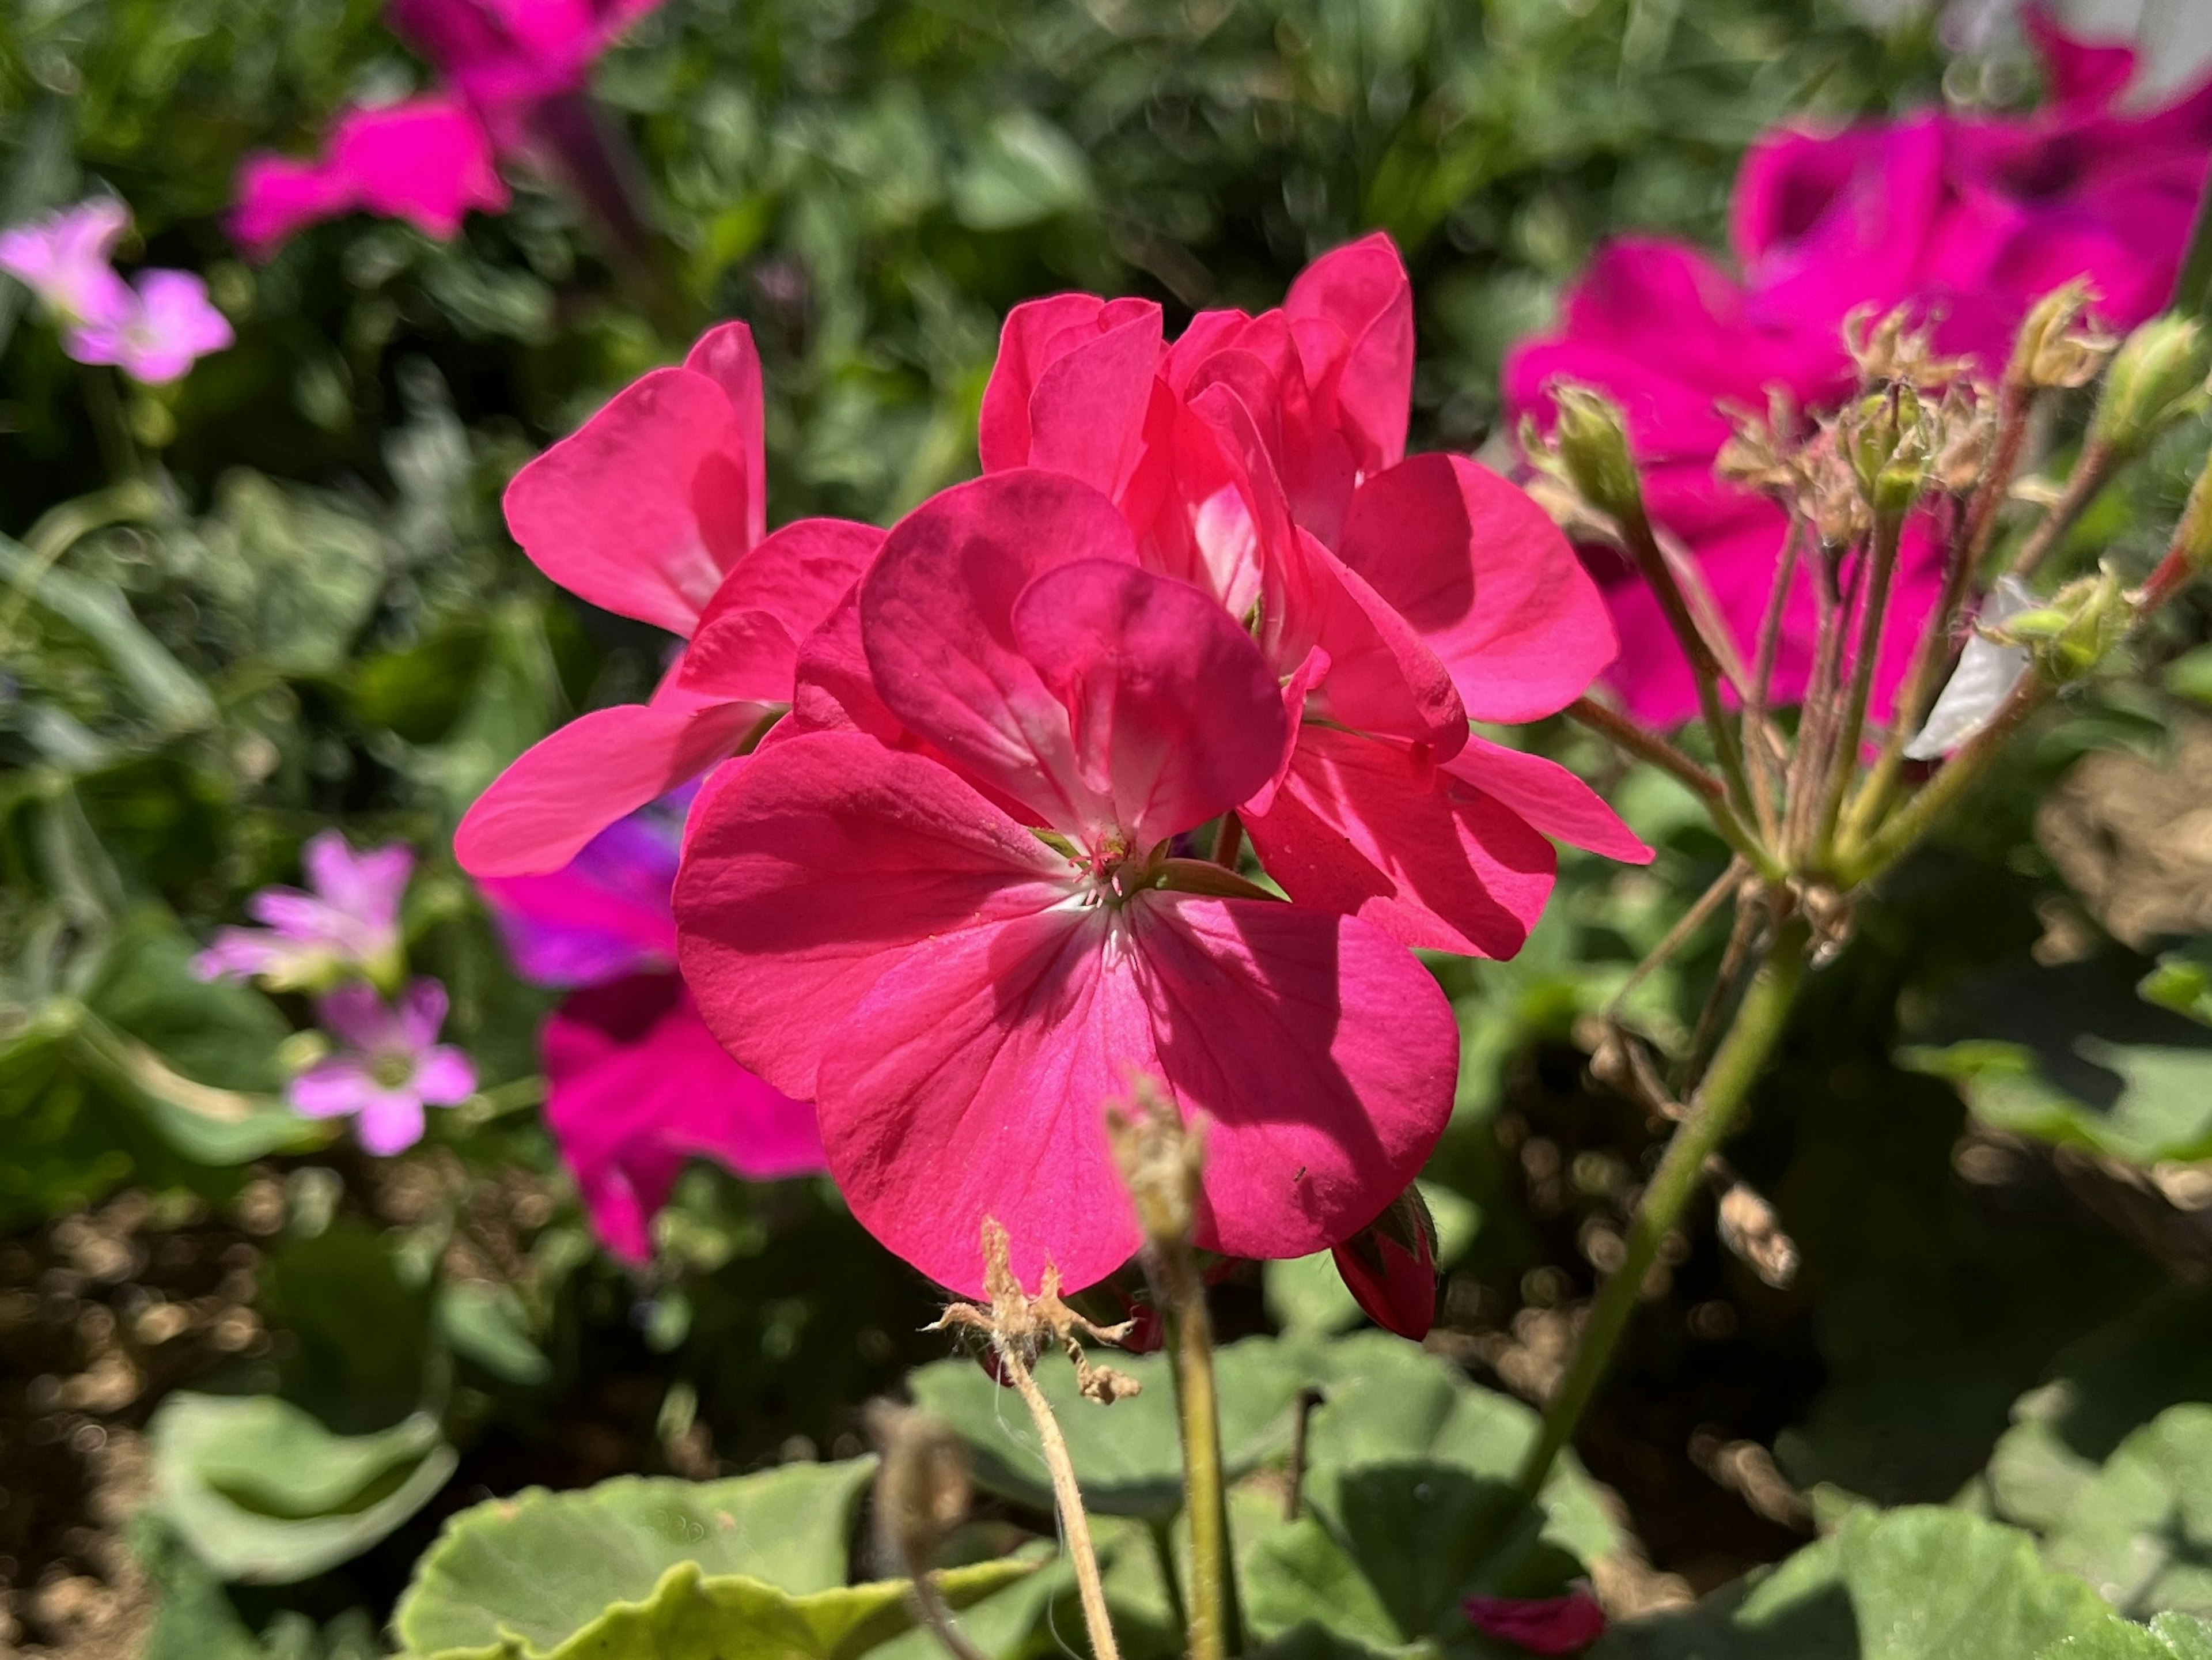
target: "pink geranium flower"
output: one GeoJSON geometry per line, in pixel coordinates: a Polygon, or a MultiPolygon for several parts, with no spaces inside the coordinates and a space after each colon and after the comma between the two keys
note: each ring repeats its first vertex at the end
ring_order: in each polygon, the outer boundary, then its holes
{"type": "Polygon", "coordinates": [[[112,319],[82,325],[70,331],[69,350],[82,362],[117,365],[135,380],[145,384],[166,384],[184,375],[198,358],[228,347],[234,339],[230,324],[209,300],[206,284],[198,275],[179,271],[153,269],[139,272],[129,307],[112,319]]]}
{"type": "Polygon", "coordinates": [[[389,980],[399,974],[399,909],[415,858],[404,844],[392,844],[356,855],[341,832],[329,829],[311,838],[301,854],[311,892],[281,885],[262,889],[247,899],[246,910],[267,927],[219,929],[210,946],[193,959],[194,972],[204,980],[234,976],[257,977],[272,989],[289,990],[326,985],[351,973],[389,980]]]}
{"type": "Polygon", "coordinates": [[[556,583],[599,607],[664,628],[690,641],[647,703],[599,709],[571,722],[520,757],[467,812],[455,837],[459,860],[477,877],[539,873],[561,869],[599,830],[731,757],[792,703],[799,646],[843,599],[883,539],[877,528],[828,519],[798,520],[767,536],[760,369],[749,329],[733,322],[708,331],[679,367],[652,371],[516,475],[505,496],[508,526],[526,553],[556,583]]]}
{"type": "Polygon", "coordinates": [[[69,330],[114,322],[132,308],[131,291],[111,267],[112,252],[131,220],[128,208],[116,198],[97,197],[0,233],[0,268],[25,284],[56,320],[69,330]]]}
{"type": "Polygon", "coordinates": [[[896,526],[859,589],[859,638],[879,704],[926,754],[890,748],[862,733],[797,730],[710,778],[697,804],[676,898],[683,968],[708,1022],[737,1058],[781,1090],[817,1102],[830,1168],[863,1225],[934,1279],[971,1295],[982,1286],[978,1227],[989,1216],[1010,1230],[1025,1282],[1051,1261],[1074,1287],[1110,1274],[1137,1246],[1137,1226],[1107,1152],[1101,1109],[1145,1073],[1209,1128],[1201,1244],[1240,1256],[1297,1256],[1344,1238],[1409,1183],[1449,1116],[1457,1031],[1437,983],[1402,946],[1363,921],[1268,899],[1216,866],[1169,858],[1170,840],[1245,800],[1279,769],[1290,735],[1279,687],[1254,638],[1202,591],[1141,569],[1132,530],[1107,496],[1069,477],[1024,469],[988,477],[933,498],[896,526]]]}
{"type": "Polygon", "coordinates": [[[1548,760],[1470,735],[1468,720],[1521,723],[1554,713],[1580,696],[1617,650],[1603,603],[1562,536],[1522,491],[1462,456],[1404,457],[1413,352],[1411,289],[1394,246],[1380,233],[1322,257],[1298,277],[1279,312],[1205,312],[1170,346],[1152,303],[1064,295],[1015,308],[982,405],[981,449],[986,470],[1043,465],[1111,494],[1138,534],[1146,565],[1201,587],[1251,629],[1285,696],[1291,737],[1280,763],[1238,810],[1265,864],[1296,901],[1359,915],[1411,945],[1502,958],[1516,952],[1549,896],[1557,860],[1549,836],[1638,862],[1651,854],[1574,775],[1548,760]]]}
{"type": "Polygon", "coordinates": [[[674,969],[677,935],[670,908],[682,813],[652,808],[603,830],[565,869],[551,874],[485,879],[481,885],[520,973],[538,983],[579,987],[548,1022],[540,1041],[549,1085],[545,1119],[577,1183],[595,1231],[621,1257],[639,1263],[651,1256],[651,1225],[687,1159],[705,1156],[754,1181],[821,1171],[823,1159],[814,1112],[738,1066],[704,1025],[674,969]]]}
{"type": "Polygon", "coordinates": [[[1586,1584],[1578,1584],[1569,1594],[1552,1598],[1522,1598],[1480,1596],[1467,1597],[1462,1609],[1474,1630],[1534,1655],[1555,1656],[1578,1653],[1596,1643],[1606,1633],[1607,1621],[1602,1608],[1586,1584]]]}
{"type": "MultiPolygon", "coordinates": [[[[1730,221],[1740,277],[1695,249],[1658,239],[1626,238],[1602,251],[1566,299],[1559,329],[1511,352],[1504,371],[1508,415],[1548,414],[1547,383],[1561,376],[1603,387],[1624,404],[1655,521],[1688,546],[1746,660],[1751,659],[1785,533],[1780,509],[1712,476],[1712,462],[1728,432],[1722,401],[1763,410],[1771,386],[1814,412],[1833,408],[1853,384],[1840,327],[1854,307],[1913,305],[1935,324],[1938,350],[1973,358],[1986,376],[2002,370],[2015,328],[2035,300],[2078,275],[2096,283],[2106,321],[2132,326],[2166,303],[2212,153],[2212,84],[2143,115],[2118,113],[2112,102],[2132,76],[2133,54],[2075,41],[2033,9],[2029,25],[2057,98],[2027,118],[1924,116],[1829,131],[1786,129],[1759,140],[1740,172],[1730,221]]],[[[1625,561],[1592,552],[1624,648],[1610,676],[1637,718],[1663,725],[1695,711],[1694,683],[1652,596],[1625,561]]],[[[1881,717],[1940,588],[1942,546],[1934,522],[1924,514],[1909,523],[1877,665],[1875,716],[1881,717]]],[[[1788,597],[1774,683],[1778,700],[1801,696],[1811,663],[1814,617],[1810,575],[1801,575],[1788,597]]]]}
{"type": "Polygon", "coordinates": [[[407,988],[397,1006],[388,1006],[371,985],[353,981],[317,1000],[319,1024],[343,1046],[294,1080],[287,1095],[295,1110],[308,1117],[351,1116],[362,1147],[379,1156],[391,1156],[414,1144],[423,1134],[426,1105],[452,1106],[465,1099],[475,1089],[474,1069],[460,1049],[435,1043],[447,1009],[446,992],[435,980],[418,979],[407,988]]]}
{"type": "Polygon", "coordinates": [[[406,220],[429,234],[446,240],[458,234],[467,210],[501,210],[510,198],[495,169],[495,155],[529,152],[532,117],[544,103],[580,88],[592,64],[628,26],[655,9],[659,0],[392,0],[391,24],[433,62],[443,89],[392,106],[344,111],[320,157],[305,161],[256,151],[240,165],[230,232],[253,258],[267,259],[296,231],[356,210],[406,220]]]}

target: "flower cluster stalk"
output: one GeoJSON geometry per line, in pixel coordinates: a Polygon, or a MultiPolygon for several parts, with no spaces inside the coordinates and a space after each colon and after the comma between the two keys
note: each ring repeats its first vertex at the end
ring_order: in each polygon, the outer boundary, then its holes
{"type": "Polygon", "coordinates": [[[1012,1384],[1032,1416],[1055,1497],[1064,1545],[1073,1566],[1094,1660],[1119,1660],[1119,1651],[1106,1602],[1101,1571],[1068,1448],[1051,1408],[1035,1381],[1021,1345],[1000,1335],[993,1340],[1000,1374],[1012,1384]]]}

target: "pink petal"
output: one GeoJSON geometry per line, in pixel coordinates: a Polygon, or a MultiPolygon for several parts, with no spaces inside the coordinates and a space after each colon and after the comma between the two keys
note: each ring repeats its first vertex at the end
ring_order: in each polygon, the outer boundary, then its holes
{"type": "Polygon", "coordinates": [[[365,1062],[359,1055],[343,1054],[322,1060],[292,1081],[287,1091],[287,1100],[293,1109],[307,1117],[319,1118],[346,1116],[359,1112],[379,1091],[365,1062]]]}
{"type": "Polygon", "coordinates": [[[373,213],[406,219],[432,236],[448,239],[458,234],[467,210],[501,210],[508,202],[507,191],[495,171],[489,138],[475,116],[456,100],[427,96],[381,108],[352,110],[341,118],[333,133],[329,149],[332,167],[357,190],[361,204],[373,213]]]}
{"type": "Polygon", "coordinates": [[[515,476],[504,497],[509,528],[526,553],[556,583],[599,607],[689,636],[727,572],[750,548],[763,481],[750,471],[758,453],[757,424],[749,431],[720,385],[689,368],[654,369],[623,390],[580,429],[536,458],[515,476]]]}
{"type": "Polygon", "coordinates": [[[638,1262],[650,1256],[649,1225],[688,1158],[705,1156],[752,1180],[771,1180],[823,1168],[813,1108],[781,1094],[737,1065],[707,1030],[678,976],[640,976],[571,996],[547,1023],[541,1039],[549,1084],[546,1121],[581,1189],[596,1231],[621,1256],[638,1262]]]}
{"type": "Polygon", "coordinates": [[[701,617],[676,679],[684,690],[722,699],[747,699],[763,703],[790,702],[800,643],[825,622],[869,566],[885,535],[876,527],[832,519],[808,519],[785,526],[738,561],[701,617]]]}
{"type": "Polygon", "coordinates": [[[1553,520],[1524,492],[1465,457],[1431,454],[1415,457],[1369,481],[1355,494],[1343,529],[1342,559],[1401,615],[1449,669],[1468,718],[1518,723],[1554,714],[1583,693],[1619,649],[1602,598],[1553,520]]]}
{"type": "Polygon", "coordinates": [[[1151,892],[1126,909],[1136,972],[1142,984],[1160,1063],[1187,1118],[1206,1122],[1206,1208],[1198,1243],[1234,1257],[1294,1257],[1325,1249],[1370,1220],[1417,1176],[1449,1121],[1456,1084],[1459,1033],[1449,1004],[1433,978],[1406,949],[1359,921],[1273,903],[1151,892]]]}
{"type": "Polygon", "coordinates": [[[477,1083],[474,1067],[464,1052],[453,1045],[436,1045],[425,1052],[418,1063],[413,1082],[414,1091],[422,1102],[444,1107],[456,1104],[473,1095],[477,1083]]]}
{"type": "Polygon", "coordinates": [[[1031,582],[1013,609],[1015,642],[1070,714],[1077,766],[1085,784],[1110,804],[1110,824],[1127,831],[1132,850],[1143,849],[1233,807],[1271,777],[1286,740],[1286,721],[1279,691],[1250,637],[1212,599],[1194,587],[1110,561],[1088,560],[1061,566],[1031,582]]]}
{"type": "Polygon", "coordinates": [[[1335,374],[1334,403],[1361,441],[1357,459],[1367,474],[1395,465],[1404,455],[1415,355],[1412,289],[1402,262],[1388,233],[1378,231],[1318,258],[1291,283],[1283,309],[1294,324],[1313,319],[1332,323],[1345,342],[1341,357],[1329,366],[1335,374]]]}
{"type": "Polygon", "coordinates": [[[543,875],[484,879],[480,883],[517,973],[536,983],[562,986],[589,985],[648,970],[667,971],[675,964],[676,934],[669,904],[679,854],[677,836],[641,812],[611,824],[561,870],[543,875]]]}
{"type": "Polygon", "coordinates": [[[1034,465],[1067,472],[1111,495],[1118,493],[1132,466],[1161,345],[1161,309],[1153,302],[1128,299],[1110,301],[1073,292],[1022,303],[1009,312],[979,415],[977,447],[985,472],[1034,465]]]}
{"type": "Polygon", "coordinates": [[[854,733],[819,733],[785,740],[710,778],[693,807],[675,897],[681,968],[708,1025],[740,1062],[795,1098],[817,1098],[816,1067],[836,1028],[878,978],[918,941],[1046,909],[1072,892],[1072,866],[943,766],[854,733]]]}
{"type": "Polygon", "coordinates": [[[1540,917],[1553,883],[1557,856],[1549,842],[1505,804],[1462,782],[1400,746],[1309,725],[1302,731],[1291,765],[1266,814],[1248,813],[1246,825],[1268,872],[1299,904],[1358,915],[1407,945],[1503,959],[1515,955],[1540,917]]]}
{"type": "Polygon", "coordinates": [[[2119,97],[2133,79],[2137,65],[2137,52],[2125,44],[2098,46],[2066,30],[2045,4],[2030,3],[2021,11],[2021,25],[2044,69],[2056,101],[2061,106],[2075,105],[2102,107],[2119,97]]]}
{"type": "MultiPolygon", "coordinates": [[[[714,380],[728,398],[744,440],[744,477],[757,483],[747,497],[747,544],[758,544],[767,534],[763,381],[759,356],[750,330],[743,321],[730,321],[708,330],[688,352],[683,367],[714,380]]],[[[651,9],[658,0],[629,8],[637,15],[651,9]]]]}
{"type": "Polygon", "coordinates": [[[1062,909],[979,927],[910,946],[839,1027],[822,1061],[818,1107],[830,1169],[857,1219],[892,1250],[937,1281],[970,1296],[983,1289],[979,1229],[988,1216],[1008,1229],[1017,1276],[1031,1287],[1047,1262],[1057,1265],[1070,1289],[1091,1284],[1117,1268],[1139,1243],[1134,1214],[1115,1171],[1103,1127],[1105,1102],[1127,1091],[1129,1068],[1156,1071],[1147,1013],[1126,954],[1109,952],[1109,912],[1062,909]]]}
{"type": "Polygon", "coordinates": [[[1392,606],[1310,533],[1296,533],[1317,623],[1316,642],[1329,658],[1329,669],[1315,695],[1330,718],[1353,729],[1428,745],[1439,757],[1455,753],[1466,739],[1468,719],[1449,670],[1392,606]]]}
{"type": "Polygon", "coordinates": [[[622,705],[586,714],[543,739],[510,765],[470,807],[455,834],[455,854],[464,868],[477,878],[540,874],[559,870],[610,824],[701,774],[734,750],[769,711],[757,704],[734,702],[692,707],[622,705]]]}
{"type": "Polygon", "coordinates": [[[397,1028],[407,1050],[420,1054],[431,1047],[444,1023],[450,1002],[442,984],[434,978],[423,977],[413,980],[404,991],[396,1011],[397,1028]]]}
{"type": "Polygon", "coordinates": [[[316,1000],[317,1020],[329,1032],[353,1049],[373,1053],[410,1049],[398,1019],[372,985],[358,981],[343,983],[316,1000]]]}
{"type": "Polygon", "coordinates": [[[240,163],[234,192],[234,204],[225,222],[228,232],[253,261],[265,262],[293,235],[309,226],[349,212],[360,204],[357,184],[340,168],[319,161],[301,161],[264,152],[249,154],[240,163]]]}
{"type": "Polygon", "coordinates": [[[860,587],[860,628],[877,693],[903,725],[938,746],[986,784],[1032,806],[1048,823],[1073,831],[1096,820],[1097,795],[1081,778],[1069,733],[1068,714],[1014,645],[1012,619],[1016,601],[1030,581],[1053,568],[1079,560],[1136,561],[1131,531],[1106,496],[1073,479],[1032,469],[992,474],[942,492],[895,526],[860,587]]]}
{"type": "Polygon", "coordinates": [[[356,1134],[365,1151],[380,1157],[394,1156],[421,1140],[424,1128],[425,1116],[422,1102],[414,1096],[393,1091],[377,1091],[362,1106],[356,1116],[356,1134]]]}
{"type": "Polygon", "coordinates": [[[302,851],[302,864],[313,888],[337,910],[366,922],[388,924],[398,916],[400,901],[415,862],[412,848],[403,843],[390,844],[356,856],[343,833],[334,829],[323,831],[310,839],[302,851]]]}
{"type": "Polygon", "coordinates": [[[1445,773],[1499,802],[1546,835],[1601,855],[1633,864],[1648,864],[1656,856],[1583,780],[1554,761],[1472,736],[1461,753],[1443,766],[1445,773]]]}
{"type": "Polygon", "coordinates": [[[1595,1643],[1605,1634],[1607,1621],[1602,1608],[1588,1587],[1580,1585],[1568,1595],[1550,1598],[1517,1598],[1480,1596],[1467,1597],[1462,1608],[1470,1624],[1480,1633],[1535,1655],[1553,1656],[1577,1653],[1595,1643]]]}
{"type": "Polygon", "coordinates": [[[799,644],[794,676],[792,718],[769,735],[794,736],[808,731],[864,732],[888,745],[912,747],[899,721],[882,702],[869,666],[862,638],[858,590],[848,594],[830,617],[799,644]]]}

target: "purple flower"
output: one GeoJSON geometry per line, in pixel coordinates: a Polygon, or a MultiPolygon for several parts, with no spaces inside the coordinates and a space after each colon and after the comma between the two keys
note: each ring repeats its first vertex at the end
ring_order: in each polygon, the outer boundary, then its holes
{"type": "Polygon", "coordinates": [[[112,250],[129,222],[129,209],[114,198],[94,198],[0,233],[0,269],[25,283],[65,330],[112,323],[133,308],[135,297],[110,265],[112,250]]]}
{"type": "Polygon", "coordinates": [[[648,807],[601,830],[562,870],[542,875],[482,879],[479,883],[517,972],[536,984],[566,988],[596,985],[638,971],[673,970],[677,939],[669,901],[679,858],[681,816],[648,807]]]}
{"type": "Polygon", "coordinates": [[[224,927],[194,962],[194,971],[204,980],[231,975],[256,976],[275,990],[325,986],[354,971],[390,982],[400,974],[398,911],[415,857],[410,848],[397,843],[355,855],[342,834],[332,829],[311,838],[302,857],[313,893],[280,885],[264,889],[248,899],[246,909],[267,928],[224,927]]]}
{"type": "Polygon", "coordinates": [[[291,1104],[303,1116],[318,1118],[352,1116],[360,1143],[371,1153],[389,1157],[417,1141],[424,1130],[424,1105],[452,1106],[466,1098],[476,1088],[475,1071],[459,1048],[434,1043],[447,1010],[447,994],[438,981],[424,978],[411,982],[395,1009],[366,982],[352,982],[318,1000],[317,1014],[322,1026],[345,1046],[294,1080],[288,1093],[291,1104]]]}
{"type": "Polygon", "coordinates": [[[88,324],[71,331],[64,341],[67,350],[81,362],[116,365],[142,384],[163,384],[182,377],[199,357],[228,348],[234,338],[229,323],[210,301],[205,283],[199,276],[176,270],[150,269],[140,271],[127,308],[112,319],[88,324]]]}

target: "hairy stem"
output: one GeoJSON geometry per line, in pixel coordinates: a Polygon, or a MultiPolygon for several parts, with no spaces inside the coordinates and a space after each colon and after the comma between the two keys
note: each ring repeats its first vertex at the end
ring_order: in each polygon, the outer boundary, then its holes
{"type": "Polygon", "coordinates": [[[1639,501],[1621,527],[1627,549],[1658,599],[1670,627],[1691,663],[1703,717],[1711,733],[1727,785],[1729,801],[1741,819],[1753,817],[1750,791],[1737,733],[1726,718],[1719,691],[1723,672],[1711,644],[1698,623],[1674,570],[1639,501]]]}
{"type": "Polygon", "coordinates": [[[1643,728],[1625,715],[1586,696],[1568,706],[1564,714],[1604,738],[1626,753],[1660,768],[1691,788],[1704,803],[1719,833],[1740,855],[1765,874],[1779,874],[1771,855],[1729,803],[1725,783],[1663,737],[1643,728]]]}
{"type": "Polygon", "coordinates": [[[1065,1544],[1077,1578],[1079,1598],[1095,1660],[1119,1660],[1118,1648],[1108,1611],[1101,1572],[1068,1449],[1051,1408],[1035,1381],[1019,1343],[995,1338],[994,1346],[1002,1371],[1022,1397],[1036,1425],[1055,1496],[1065,1544]]]}
{"type": "Polygon", "coordinates": [[[1899,556],[1903,525],[1902,514],[1880,514],[1876,519],[1867,593],[1857,639],[1850,685],[1842,711],[1841,725],[1830,765],[1814,844],[1824,861],[1831,854],[1837,825],[1856,769],[1880,652],[1891,583],[1899,556]]]}
{"type": "Polygon", "coordinates": [[[1187,1243],[1157,1245],[1149,1254],[1170,1353],[1183,1455],[1187,1516],[1191,1538],[1191,1568],[1187,1627],[1190,1660],[1222,1660],[1242,1646],[1232,1634],[1236,1612],[1236,1591],[1230,1544],[1212,1338],[1203,1283],[1187,1243]]]}
{"type": "Polygon", "coordinates": [[[2084,448],[2059,500],[2054,503],[2022,547],[2011,569],[2011,574],[2026,582],[2051,555],[2126,457],[2109,444],[2093,441],[2084,448]]]}
{"type": "Polygon", "coordinates": [[[1641,1198],[1627,1233],[1623,1262],[1599,1289],[1571,1363],[1547,1404],[1537,1438],[1524,1458],[1516,1481],[1521,1493],[1532,1500],[1539,1494],[1559,1454],[1567,1446],[1607,1369],[1662,1244],[1700,1183],[1705,1164],[1735,1124],[1754,1083],[1778,1045],[1806,967],[1809,928],[1803,917],[1793,915],[1778,925],[1762,961],[1702,1084],[1641,1198]]]}
{"type": "Polygon", "coordinates": [[[1753,670],[1743,709],[1743,731],[1753,793],[1753,804],[1763,836],[1771,844],[1778,831],[1774,800],[1783,784],[1773,751],[1765,740],[1769,701],[1790,593],[1796,579],[1797,562],[1805,532],[1802,516],[1793,511],[1758,636],[1753,670]]]}

